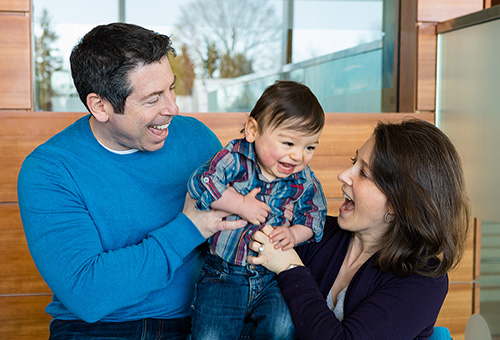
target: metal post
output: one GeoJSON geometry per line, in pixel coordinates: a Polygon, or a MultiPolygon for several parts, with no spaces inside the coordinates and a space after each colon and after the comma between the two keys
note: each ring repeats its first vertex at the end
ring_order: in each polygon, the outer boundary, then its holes
{"type": "Polygon", "coordinates": [[[292,62],[292,55],[293,27],[294,5],[294,0],[283,0],[283,28],[284,32],[283,43],[283,54],[282,63],[283,65],[288,64],[292,62]]]}
{"type": "Polygon", "coordinates": [[[118,0],[118,21],[121,22],[125,22],[125,0],[118,0]]]}

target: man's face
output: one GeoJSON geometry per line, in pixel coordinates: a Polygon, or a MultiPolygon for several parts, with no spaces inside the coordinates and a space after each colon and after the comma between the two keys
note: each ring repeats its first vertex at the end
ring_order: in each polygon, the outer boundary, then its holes
{"type": "Polygon", "coordinates": [[[174,87],[176,79],[169,64],[168,58],[164,57],[160,62],[139,66],[130,72],[128,78],[133,90],[126,100],[123,114],[110,114],[104,128],[98,137],[99,141],[109,148],[117,151],[131,149],[138,149],[144,151],[155,151],[161,148],[168,135],[168,127],[173,117],[180,112],[175,102],[176,98],[174,87]]]}

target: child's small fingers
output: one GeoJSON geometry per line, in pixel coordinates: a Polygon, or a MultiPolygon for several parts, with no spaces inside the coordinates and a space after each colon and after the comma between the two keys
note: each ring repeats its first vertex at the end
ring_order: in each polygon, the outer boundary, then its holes
{"type": "Polygon", "coordinates": [[[275,249],[279,249],[284,247],[285,246],[289,243],[287,239],[283,239],[275,245],[275,249]]]}

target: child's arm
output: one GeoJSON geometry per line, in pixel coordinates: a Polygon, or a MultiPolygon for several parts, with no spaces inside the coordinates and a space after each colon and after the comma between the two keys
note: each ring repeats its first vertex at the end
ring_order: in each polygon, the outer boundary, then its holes
{"type": "Polygon", "coordinates": [[[270,208],[267,204],[258,200],[255,196],[260,192],[260,188],[255,188],[246,195],[244,196],[236,191],[232,188],[229,188],[223,192],[220,198],[211,203],[212,208],[229,212],[229,213],[237,215],[251,223],[257,225],[265,222],[269,212],[270,208]]]}
{"type": "Polygon", "coordinates": [[[312,238],[314,234],[313,230],[303,225],[297,225],[299,224],[288,227],[282,227],[284,226],[276,227],[270,234],[270,241],[275,244],[276,249],[282,248],[283,251],[293,248],[295,246],[312,238]]]}

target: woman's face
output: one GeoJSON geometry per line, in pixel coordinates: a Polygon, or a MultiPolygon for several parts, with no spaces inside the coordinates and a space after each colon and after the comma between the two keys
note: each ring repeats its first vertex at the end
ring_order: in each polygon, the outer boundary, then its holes
{"type": "Polygon", "coordinates": [[[339,209],[338,223],[342,229],[369,235],[377,240],[382,236],[389,225],[384,219],[386,212],[389,211],[389,205],[386,196],[377,186],[373,180],[372,174],[369,168],[374,145],[374,138],[372,135],[356,153],[356,156],[351,167],[339,173],[337,177],[342,184],[342,190],[343,194],[346,199],[339,209]]]}

